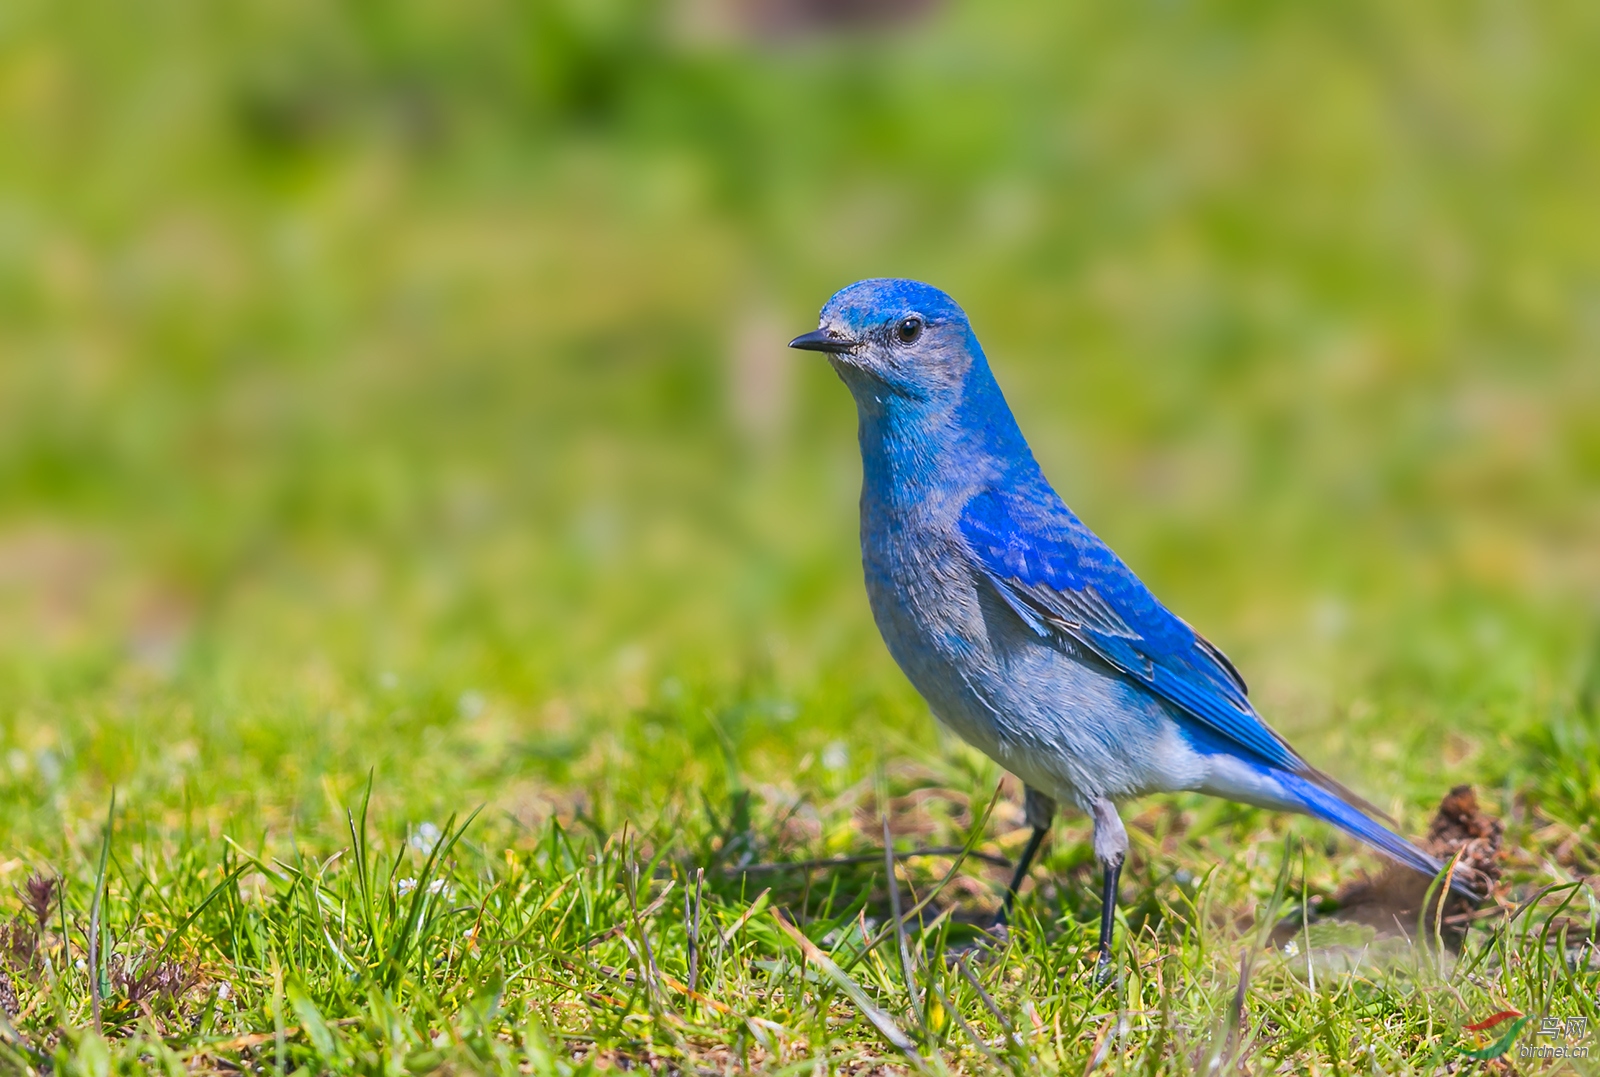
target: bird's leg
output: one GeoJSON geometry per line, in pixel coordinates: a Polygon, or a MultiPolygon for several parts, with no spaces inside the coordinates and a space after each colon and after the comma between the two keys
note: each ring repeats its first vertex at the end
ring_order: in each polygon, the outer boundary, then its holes
{"type": "Polygon", "coordinates": [[[1096,977],[1102,984],[1109,978],[1112,957],[1111,949],[1119,879],[1128,846],[1127,835],[1114,804],[1104,797],[1095,800],[1092,805],[1094,851],[1103,869],[1103,896],[1096,977]]]}
{"type": "Polygon", "coordinates": [[[996,926],[1008,925],[1015,898],[1042,843],[1050,828],[1056,809],[1056,803],[1052,798],[1029,786],[1025,786],[1025,819],[1032,828],[1032,832],[1005,893],[1001,909],[996,920],[996,926]]]}

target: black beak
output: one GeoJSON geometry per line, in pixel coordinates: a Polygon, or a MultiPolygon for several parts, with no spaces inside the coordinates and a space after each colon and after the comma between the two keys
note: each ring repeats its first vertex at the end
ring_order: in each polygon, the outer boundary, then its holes
{"type": "Polygon", "coordinates": [[[836,334],[830,330],[818,329],[795,338],[787,346],[794,349],[840,354],[851,352],[857,347],[857,341],[836,334]]]}

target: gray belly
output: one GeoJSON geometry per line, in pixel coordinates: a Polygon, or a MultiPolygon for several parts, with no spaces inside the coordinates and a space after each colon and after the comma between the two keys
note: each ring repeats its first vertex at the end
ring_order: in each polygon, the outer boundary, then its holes
{"type": "Polygon", "coordinates": [[[1122,799],[1159,789],[1194,788],[1204,780],[1205,764],[1188,745],[1162,702],[1103,666],[1074,655],[1065,641],[1040,639],[970,567],[963,553],[934,540],[919,545],[913,564],[864,551],[868,593],[875,619],[891,654],[942,722],[1031,786],[1084,808],[1098,796],[1122,799]]]}

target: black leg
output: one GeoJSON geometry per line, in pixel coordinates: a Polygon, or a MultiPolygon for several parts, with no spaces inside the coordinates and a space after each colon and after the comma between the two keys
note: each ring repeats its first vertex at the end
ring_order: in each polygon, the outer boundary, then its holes
{"type": "Polygon", "coordinates": [[[1002,907],[996,919],[997,926],[1008,925],[1015,898],[1042,843],[1049,830],[1048,826],[1035,826],[1015,870],[1004,897],[1002,907]]]}
{"type": "Polygon", "coordinates": [[[1003,927],[1008,924],[1017,894],[1053,821],[1056,810],[1056,803],[1052,798],[1035,788],[1024,785],[1024,806],[1025,820],[1032,828],[1031,836],[1016,867],[1005,894],[1002,907],[996,918],[995,926],[1003,927]]]}
{"type": "Polygon", "coordinates": [[[1103,868],[1102,914],[1097,967],[1097,978],[1102,985],[1110,978],[1112,953],[1111,951],[1120,872],[1128,849],[1127,835],[1112,801],[1102,796],[1090,804],[1094,824],[1093,843],[1096,856],[1103,868]]]}
{"type": "Polygon", "coordinates": [[[1111,949],[1119,879],[1122,862],[1119,858],[1105,864],[1103,880],[1103,903],[1101,919],[1097,968],[1097,979],[1103,984],[1109,977],[1112,956],[1111,949]]]}

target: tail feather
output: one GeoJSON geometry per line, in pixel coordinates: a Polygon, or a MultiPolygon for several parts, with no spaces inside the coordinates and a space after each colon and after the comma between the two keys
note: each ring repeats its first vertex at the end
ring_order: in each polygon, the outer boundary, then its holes
{"type": "MultiPolygon", "coordinates": [[[[1409,841],[1393,832],[1326,788],[1301,776],[1277,770],[1273,776],[1281,787],[1306,811],[1331,823],[1347,833],[1404,865],[1431,876],[1437,875],[1444,867],[1441,863],[1409,841]]],[[[1451,889],[1460,896],[1476,903],[1483,897],[1473,890],[1460,875],[1451,878],[1451,889]]]]}
{"type": "Polygon", "coordinates": [[[1324,772],[1308,766],[1301,776],[1368,816],[1376,819],[1391,828],[1398,826],[1397,820],[1388,813],[1353,791],[1324,772]]]}

